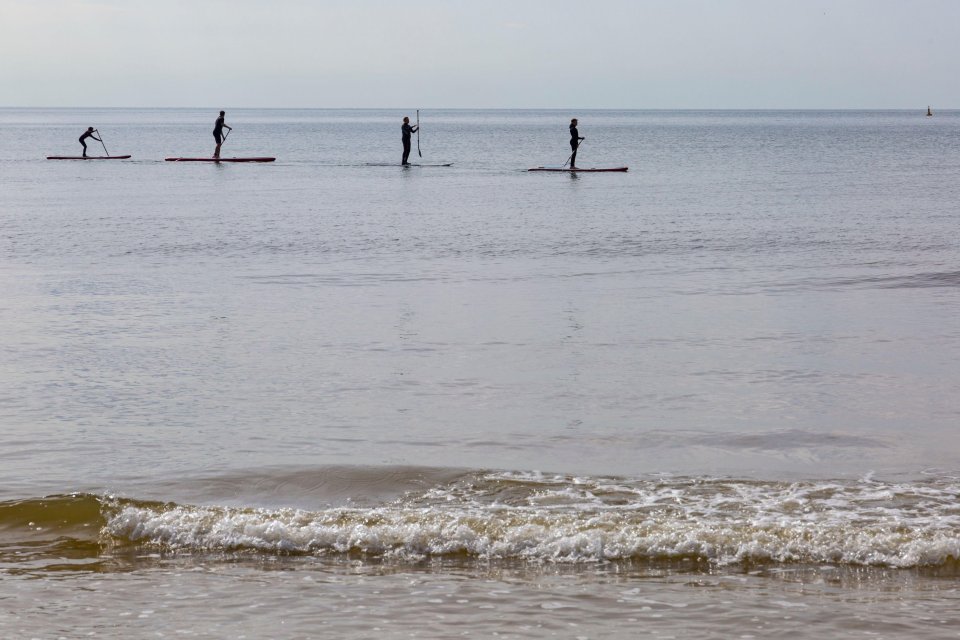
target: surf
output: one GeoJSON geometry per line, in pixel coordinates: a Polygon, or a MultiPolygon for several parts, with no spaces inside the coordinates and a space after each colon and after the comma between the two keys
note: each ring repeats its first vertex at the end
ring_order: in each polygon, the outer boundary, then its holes
{"type": "MultiPolygon", "coordinates": [[[[284,506],[282,487],[290,485],[290,475],[256,477],[237,486],[277,485],[270,501],[279,506],[254,506],[258,501],[183,502],[87,493],[41,497],[0,503],[0,562],[11,563],[27,548],[34,563],[57,564],[65,553],[81,563],[100,561],[106,555],[243,553],[271,556],[337,556],[412,562],[433,558],[560,564],[611,562],[655,562],[680,567],[686,561],[718,567],[771,566],[798,564],[861,567],[957,569],[960,552],[960,487],[954,479],[890,484],[867,478],[856,481],[765,482],[733,479],[584,477],[507,472],[398,469],[391,477],[407,478],[402,494],[375,488],[380,498],[311,507],[284,506]]],[[[324,483],[320,469],[300,486],[330,486],[338,494],[370,492],[349,479],[382,487],[384,482],[372,471],[342,469],[332,481],[324,483]]]]}

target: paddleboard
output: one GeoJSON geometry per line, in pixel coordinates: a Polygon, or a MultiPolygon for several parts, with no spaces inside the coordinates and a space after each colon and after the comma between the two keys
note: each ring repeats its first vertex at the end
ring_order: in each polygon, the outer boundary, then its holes
{"type": "Polygon", "coordinates": [[[165,161],[172,162],[213,162],[217,163],[224,162],[253,162],[258,163],[273,162],[277,159],[273,157],[256,157],[212,158],[197,158],[175,157],[165,158],[165,161]]]}
{"type": "Polygon", "coordinates": [[[596,168],[579,168],[557,167],[539,167],[527,169],[531,172],[567,172],[571,173],[590,172],[624,172],[628,171],[628,167],[624,166],[622,167],[596,168]]]}
{"type": "Polygon", "coordinates": [[[81,156],[49,156],[45,159],[52,160],[113,160],[128,159],[132,157],[131,155],[122,155],[120,156],[104,156],[106,157],[89,156],[85,157],[81,156]]]}
{"type": "Polygon", "coordinates": [[[365,166],[374,166],[378,167],[383,166],[397,166],[420,167],[449,167],[453,165],[453,163],[440,163],[434,164],[412,163],[408,163],[407,165],[403,165],[398,163],[365,163],[364,167],[365,166]]]}

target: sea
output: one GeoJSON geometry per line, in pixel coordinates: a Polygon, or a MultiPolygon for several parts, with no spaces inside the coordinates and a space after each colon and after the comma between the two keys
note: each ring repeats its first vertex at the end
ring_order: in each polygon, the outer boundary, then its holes
{"type": "Polygon", "coordinates": [[[792,638],[959,638],[960,622],[960,112],[920,107],[910,111],[676,111],[361,109],[227,109],[223,157],[274,156],[270,164],[173,163],[165,157],[210,157],[218,107],[205,109],[0,109],[0,638],[390,639],[395,638],[792,638]],[[629,166],[627,173],[539,173],[526,169],[565,163],[572,117],[580,119],[579,167],[629,166]],[[133,156],[125,161],[48,161],[46,155],[79,155],[78,136],[90,125],[102,134],[89,153],[133,156]],[[412,161],[453,166],[400,166],[402,117],[421,122],[412,161]]]}

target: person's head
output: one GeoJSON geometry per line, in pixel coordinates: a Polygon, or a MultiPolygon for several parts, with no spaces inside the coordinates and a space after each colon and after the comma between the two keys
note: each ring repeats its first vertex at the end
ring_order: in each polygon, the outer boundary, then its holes
{"type": "Polygon", "coordinates": [[[92,132],[94,131],[94,127],[90,126],[89,126],[87,130],[88,132],[92,132]]]}
{"type": "Polygon", "coordinates": [[[574,126],[578,124],[578,120],[575,118],[574,117],[571,121],[571,125],[575,125],[574,126]]]}
{"type": "Polygon", "coordinates": [[[225,116],[225,111],[221,110],[219,113],[220,116],[225,116]]]}
{"type": "Polygon", "coordinates": [[[403,123],[408,124],[409,124],[409,117],[404,117],[403,119],[403,123]]]}

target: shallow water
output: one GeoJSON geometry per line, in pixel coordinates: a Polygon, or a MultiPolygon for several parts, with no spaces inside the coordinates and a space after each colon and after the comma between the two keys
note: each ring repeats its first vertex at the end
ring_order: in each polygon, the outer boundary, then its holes
{"type": "Polygon", "coordinates": [[[629,164],[629,174],[555,175],[524,171],[567,158],[565,113],[545,111],[423,111],[422,162],[454,162],[453,167],[366,167],[364,163],[397,161],[400,111],[229,110],[229,155],[274,155],[272,165],[179,165],[162,158],[210,154],[211,113],[198,110],[40,110],[0,109],[0,378],[0,631],[11,637],[101,636],[337,637],[581,637],[957,636],[958,474],[960,248],[955,240],[960,113],[866,112],[582,112],[580,166],[629,164]],[[98,126],[111,153],[132,153],[130,162],[47,162],[44,155],[73,153],[79,131],[98,126]]]}

